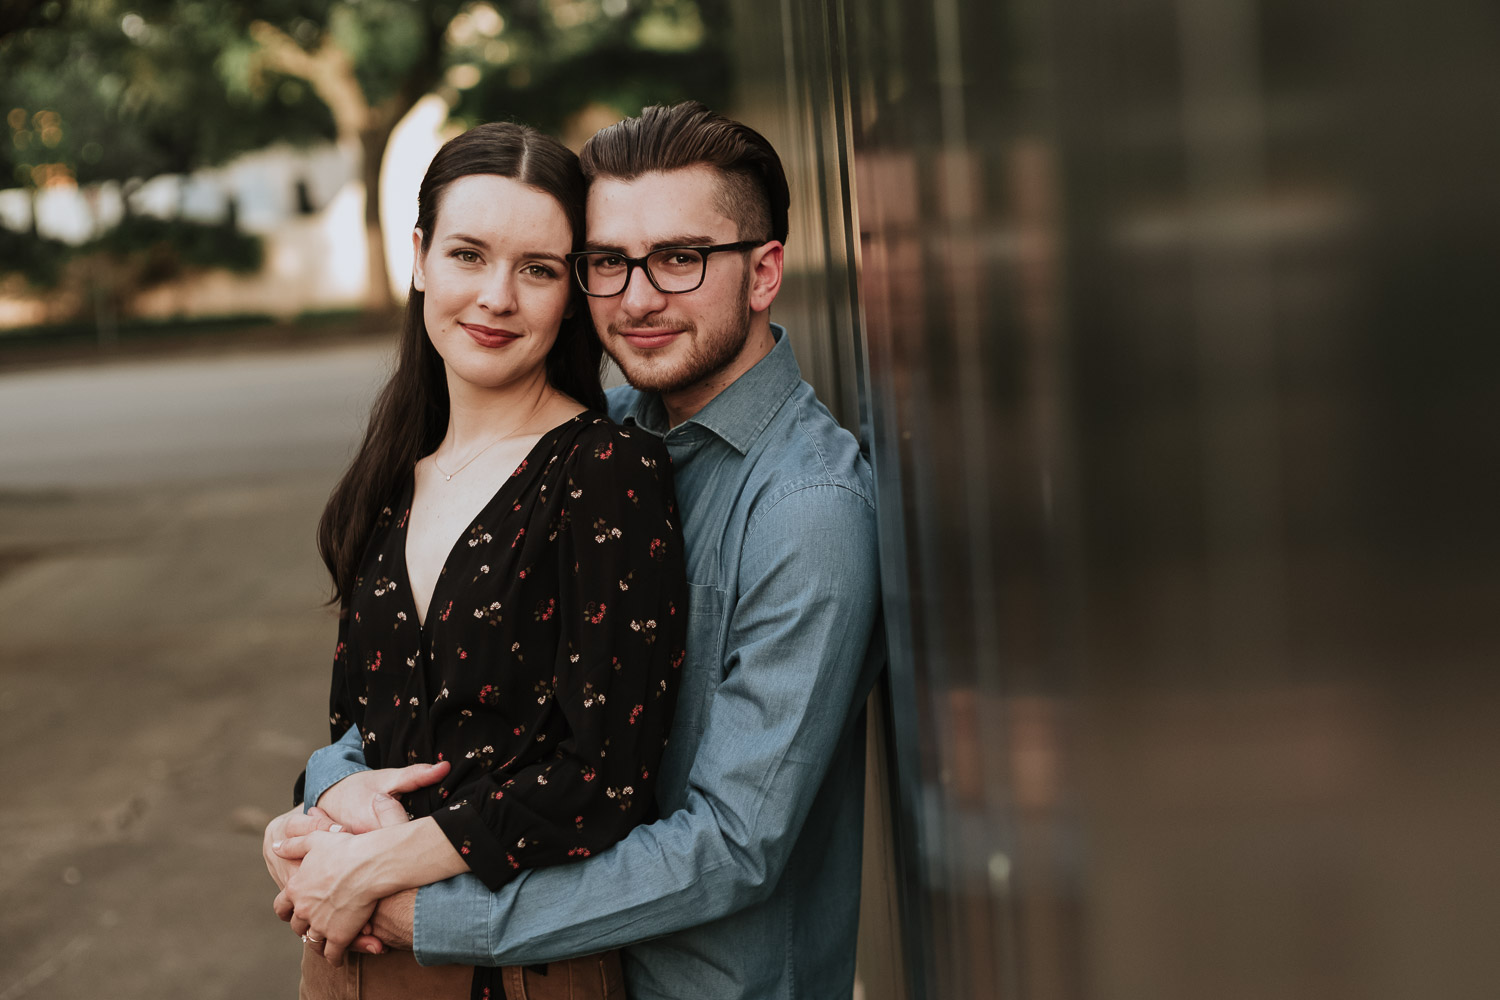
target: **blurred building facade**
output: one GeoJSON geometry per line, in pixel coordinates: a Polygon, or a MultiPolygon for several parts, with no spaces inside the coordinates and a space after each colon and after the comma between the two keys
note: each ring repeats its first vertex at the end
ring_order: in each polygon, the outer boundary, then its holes
{"type": "Polygon", "coordinates": [[[1499,374],[1491,287],[1500,266],[1500,24],[1490,3],[1444,0],[1419,10],[1318,0],[1038,4],[1023,0],[830,0],[818,4],[738,5],[738,111],[781,149],[795,188],[787,286],[776,308],[819,395],[870,445],[879,489],[890,676],[876,696],[861,978],[865,998],[1487,998],[1495,990],[1487,916],[1499,883],[1497,796],[1500,536],[1491,513],[1500,448],[1492,389],[1499,374]]]}

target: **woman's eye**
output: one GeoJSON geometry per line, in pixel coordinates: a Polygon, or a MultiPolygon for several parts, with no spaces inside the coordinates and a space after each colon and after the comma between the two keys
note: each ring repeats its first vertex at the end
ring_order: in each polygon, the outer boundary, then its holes
{"type": "Polygon", "coordinates": [[[480,259],[478,252],[470,249],[461,249],[453,252],[452,256],[464,263],[477,263],[480,259]]]}
{"type": "Polygon", "coordinates": [[[552,268],[539,264],[531,264],[524,267],[524,272],[530,276],[544,279],[557,277],[557,273],[552,268]]]}

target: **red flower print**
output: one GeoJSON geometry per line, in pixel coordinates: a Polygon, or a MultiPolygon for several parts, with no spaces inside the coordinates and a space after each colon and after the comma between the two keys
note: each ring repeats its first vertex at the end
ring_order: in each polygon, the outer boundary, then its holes
{"type": "Polygon", "coordinates": [[[518,530],[512,542],[510,547],[515,548],[527,531],[524,527],[518,530]]]}
{"type": "Polygon", "coordinates": [[[513,473],[512,478],[521,473],[526,469],[528,462],[523,459],[523,460],[513,473]]]}
{"type": "Polygon", "coordinates": [[[453,605],[453,601],[450,600],[440,616],[440,620],[447,621],[451,613],[453,605]]]}

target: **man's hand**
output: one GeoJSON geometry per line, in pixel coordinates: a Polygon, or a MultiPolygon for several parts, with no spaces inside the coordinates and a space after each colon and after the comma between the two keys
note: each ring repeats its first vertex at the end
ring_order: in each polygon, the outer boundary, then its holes
{"type": "Polygon", "coordinates": [[[358,950],[369,950],[365,947],[371,941],[389,948],[411,950],[414,942],[414,910],[418,889],[408,889],[385,898],[378,903],[370,927],[370,934],[357,939],[354,946],[358,950]]]}
{"type": "Polygon", "coordinates": [[[444,761],[436,764],[414,764],[406,767],[359,771],[344,778],[328,788],[318,799],[317,807],[352,833],[362,833],[392,825],[398,812],[403,822],[407,814],[395,797],[436,783],[447,775],[451,765],[444,761]]]}
{"type": "Polygon", "coordinates": [[[300,862],[283,858],[274,851],[273,846],[290,837],[299,836],[318,830],[336,830],[337,826],[325,813],[315,807],[305,815],[299,805],[268,822],[263,838],[263,857],[269,872],[279,889],[284,889],[291,876],[296,872],[300,862]]]}

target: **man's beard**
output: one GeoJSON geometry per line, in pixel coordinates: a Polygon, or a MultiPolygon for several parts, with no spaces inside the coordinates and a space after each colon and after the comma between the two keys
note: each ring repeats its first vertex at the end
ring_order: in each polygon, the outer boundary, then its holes
{"type": "MultiPolygon", "coordinates": [[[[740,308],[731,326],[718,328],[710,337],[699,337],[697,325],[684,328],[678,323],[661,324],[664,328],[683,329],[682,336],[690,338],[690,350],[684,360],[669,362],[644,361],[638,356],[609,352],[631,386],[641,391],[672,393],[700,384],[735,361],[743,350],[750,332],[750,314],[747,298],[742,295],[740,308]]],[[[606,346],[619,336],[616,326],[611,325],[606,346]]],[[[637,323],[632,329],[642,329],[637,323]]]]}

